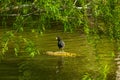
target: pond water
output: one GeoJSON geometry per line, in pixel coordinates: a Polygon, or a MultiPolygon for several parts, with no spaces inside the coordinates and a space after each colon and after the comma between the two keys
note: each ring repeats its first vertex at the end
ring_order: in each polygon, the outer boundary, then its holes
{"type": "MultiPolygon", "coordinates": [[[[97,42],[96,48],[95,48],[93,43],[88,43],[87,37],[79,32],[72,33],[64,32],[60,31],[62,30],[48,30],[42,35],[41,35],[36,32],[32,33],[30,29],[29,31],[27,31],[20,34],[23,34],[21,35],[30,39],[34,42],[36,47],[41,53],[45,53],[47,51],[59,51],[58,47],[57,46],[56,36],[61,36],[65,43],[65,47],[64,50],[65,52],[74,53],[78,55],[79,56],[73,57],[63,57],[63,62],[61,71],[58,73],[56,73],[57,68],[56,67],[60,58],[61,57],[55,56],[51,56],[43,54],[39,54],[37,55],[33,58],[22,58],[13,56],[8,58],[7,57],[2,60],[0,64],[0,80],[18,80],[16,79],[23,80],[87,80],[90,78],[94,80],[101,80],[107,76],[106,80],[115,80],[115,65],[114,58],[113,43],[105,37],[101,39],[97,42]],[[105,73],[107,74],[109,75],[105,75],[105,73]]],[[[10,43],[9,47],[11,50],[6,53],[7,54],[13,53],[12,48],[10,48],[13,45],[11,44],[10,43]]],[[[3,32],[3,31],[2,29],[0,32],[0,36],[3,32]]]]}

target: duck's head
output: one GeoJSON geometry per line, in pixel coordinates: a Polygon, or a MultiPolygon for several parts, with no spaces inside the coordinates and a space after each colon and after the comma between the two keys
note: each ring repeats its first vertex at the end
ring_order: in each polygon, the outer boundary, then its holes
{"type": "Polygon", "coordinates": [[[58,37],[57,35],[56,40],[60,41],[61,39],[59,35],[58,37]]]}

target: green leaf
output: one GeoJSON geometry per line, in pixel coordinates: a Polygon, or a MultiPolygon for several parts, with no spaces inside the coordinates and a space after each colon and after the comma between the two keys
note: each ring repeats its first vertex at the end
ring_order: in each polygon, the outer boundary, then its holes
{"type": "Polygon", "coordinates": [[[31,52],[30,55],[32,57],[34,57],[35,53],[36,52],[31,52]]]}
{"type": "Polygon", "coordinates": [[[15,48],[14,47],[15,55],[18,56],[18,50],[19,49],[15,48]]]}
{"type": "Polygon", "coordinates": [[[23,31],[23,27],[20,27],[20,31],[24,32],[23,31]]]}

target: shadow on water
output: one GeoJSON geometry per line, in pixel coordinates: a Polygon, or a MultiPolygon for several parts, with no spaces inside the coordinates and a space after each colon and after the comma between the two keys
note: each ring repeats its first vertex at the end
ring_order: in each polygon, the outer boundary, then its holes
{"type": "MultiPolygon", "coordinates": [[[[48,30],[42,35],[38,35],[38,33],[34,32],[35,33],[26,32],[22,33],[24,37],[26,37],[31,39],[34,41],[37,48],[44,53],[46,51],[59,51],[58,46],[57,48],[57,43],[56,39],[55,39],[57,35],[61,36],[65,43],[65,47],[64,51],[72,53],[75,53],[80,56],[72,57],[64,57],[64,60],[62,64],[62,70],[61,68],[60,72],[56,73],[57,68],[56,68],[59,64],[59,58],[61,57],[55,56],[51,56],[43,54],[36,55],[34,58],[28,58],[30,57],[25,58],[23,57],[21,58],[13,56],[9,57],[8,55],[0,64],[0,80],[81,80],[86,73],[90,74],[90,77],[95,80],[96,78],[100,76],[100,65],[104,64],[108,64],[110,66],[109,75],[108,75],[109,77],[112,76],[112,78],[107,80],[113,80],[115,79],[114,75],[115,65],[113,65],[113,58],[111,55],[113,51],[112,48],[112,43],[111,43],[105,38],[101,39],[97,46],[97,57],[92,44],[88,44],[87,40],[85,35],[78,33],[80,32],[72,33],[64,33],[61,31],[54,31],[48,30]],[[98,62],[97,59],[97,58],[99,58],[98,62]]],[[[6,53],[6,54],[10,54],[13,53],[11,48],[11,50],[6,53]]]]}

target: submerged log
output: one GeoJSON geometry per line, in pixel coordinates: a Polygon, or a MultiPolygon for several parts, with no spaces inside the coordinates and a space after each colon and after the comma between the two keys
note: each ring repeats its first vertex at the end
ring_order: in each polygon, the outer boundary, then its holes
{"type": "Polygon", "coordinates": [[[47,55],[56,56],[58,56],[69,57],[73,57],[78,56],[74,53],[72,53],[60,51],[52,52],[54,51],[47,51],[46,53],[47,55]]]}

